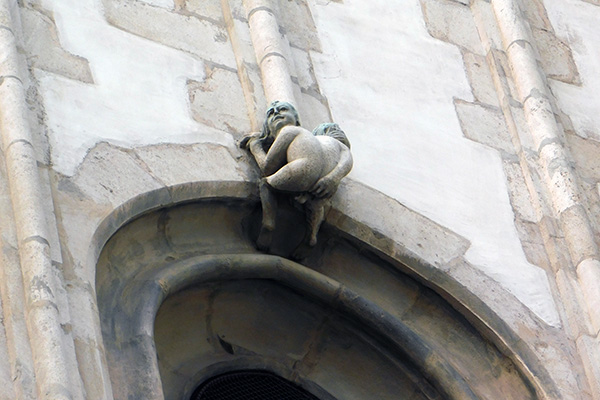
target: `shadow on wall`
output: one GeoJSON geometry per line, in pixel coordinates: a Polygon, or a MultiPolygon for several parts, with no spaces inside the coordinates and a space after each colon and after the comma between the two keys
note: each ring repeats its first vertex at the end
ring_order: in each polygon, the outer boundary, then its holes
{"type": "Polygon", "coordinates": [[[96,285],[104,341],[115,399],[189,399],[196,388],[209,378],[231,371],[250,370],[268,371],[295,383],[320,399],[398,399],[400,395],[407,399],[538,399],[533,386],[510,360],[482,336],[450,304],[424,285],[406,274],[410,269],[403,265],[389,261],[356,239],[325,225],[320,235],[320,242],[300,264],[280,257],[258,253],[254,247],[254,228],[259,224],[260,208],[254,199],[213,199],[170,207],[146,214],[120,228],[105,245],[98,262],[96,285]]]}

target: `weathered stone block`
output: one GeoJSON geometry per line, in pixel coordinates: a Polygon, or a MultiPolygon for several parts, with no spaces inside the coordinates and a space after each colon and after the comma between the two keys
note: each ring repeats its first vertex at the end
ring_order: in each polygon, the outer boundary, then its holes
{"type": "Polygon", "coordinates": [[[509,102],[511,98],[516,100],[517,96],[517,92],[512,77],[506,54],[502,51],[492,49],[486,56],[488,60],[488,64],[492,72],[492,78],[495,82],[496,87],[502,88],[500,96],[501,101],[509,102]]]}
{"type": "Polygon", "coordinates": [[[321,47],[315,24],[309,7],[306,0],[290,0],[286,1],[275,1],[274,4],[278,22],[283,29],[291,45],[306,50],[321,51],[321,47]]]}
{"type": "Polygon", "coordinates": [[[235,38],[232,37],[232,45],[237,56],[247,63],[256,64],[256,58],[250,34],[249,26],[247,22],[233,18],[231,22],[234,25],[229,29],[232,29],[235,35],[235,38]]]}
{"type": "Polygon", "coordinates": [[[483,103],[498,107],[499,105],[498,95],[496,91],[489,67],[484,56],[468,52],[464,52],[464,60],[467,73],[473,92],[475,99],[483,103]]]}
{"type": "Polygon", "coordinates": [[[594,399],[596,398],[600,398],[600,339],[597,337],[592,337],[585,335],[577,340],[578,353],[581,355],[585,370],[588,377],[588,382],[590,382],[592,395],[594,399]]]}
{"type": "Polygon", "coordinates": [[[519,163],[504,161],[503,165],[507,180],[511,204],[516,214],[525,221],[534,222],[538,220],[535,209],[532,204],[531,199],[521,166],[519,163]]]}
{"type": "Polygon", "coordinates": [[[334,208],[328,217],[327,222],[361,239],[388,254],[402,255],[403,248],[432,264],[439,266],[444,265],[454,258],[462,256],[470,244],[467,240],[443,228],[432,221],[405,207],[393,199],[350,179],[346,178],[340,186],[334,200],[334,207],[341,211],[336,213],[334,208]],[[385,240],[386,237],[391,239],[393,243],[385,240]],[[367,230],[366,225],[372,229],[367,230]]]}
{"type": "Polygon", "coordinates": [[[463,47],[469,51],[478,54],[483,54],[483,49],[475,23],[470,8],[462,4],[446,0],[422,0],[421,2],[428,31],[433,37],[463,47]]]}
{"type": "Polygon", "coordinates": [[[600,261],[590,258],[582,261],[577,267],[577,274],[584,296],[585,301],[591,320],[593,329],[591,333],[596,337],[600,331],[600,285],[597,283],[600,282],[600,261]]]}
{"type": "Polygon", "coordinates": [[[42,205],[44,209],[44,214],[46,217],[46,225],[48,228],[47,232],[48,234],[46,239],[48,240],[50,247],[52,261],[58,263],[62,263],[62,258],[61,249],[57,227],[56,218],[53,201],[49,176],[49,172],[45,169],[38,167],[40,179],[40,186],[42,194],[42,205]]]}
{"type": "Polygon", "coordinates": [[[500,36],[500,32],[496,20],[496,16],[490,4],[489,0],[472,0],[471,8],[475,20],[478,27],[480,36],[482,40],[483,45],[496,49],[502,49],[502,40],[500,36]]]}
{"type": "Polygon", "coordinates": [[[317,86],[311,59],[308,52],[295,48],[291,48],[291,55],[290,64],[292,64],[292,76],[297,77],[299,87],[305,91],[310,89],[314,90],[317,86]]]}
{"type": "Polygon", "coordinates": [[[527,261],[546,270],[551,270],[551,268],[545,246],[539,228],[536,223],[524,221],[517,219],[515,223],[523,249],[527,258],[527,261]]]}
{"type": "Polygon", "coordinates": [[[0,398],[10,399],[12,398],[16,398],[13,390],[13,386],[11,376],[11,368],[4,323],[4,314],[3,305],[0,301],[0,398]]]}
{"type": "Polygon", "coordinates": [[[54,22],[47,16],[37,11],[24,8],[21,11],[21,20],[23,25],[24,37],[24,46],[27,52],[28,58],[33,67],[74,79],[89,83],[93,82],[93,78],[87,60],[69,53],[61,47],[54,22]]]}
{"type": "Polygon", "coordinates": [[[152,174],[168,186],[200,181],[240,181],[248,178],[249,163],[239,162],[242,155],[239,149],[229,149],[222,146],[211,144],[181,145],[165,144],[136,148],[135,152],[145,164],[152,174]],[[237,160],[232,153],[236,153],[237,160]]]}
{"type": "Polygon", "coordinates": [[[583,260],[594,257],[597,253],[598,247],[594,240],[594,235],[590,225],[584,208],[580,205],[576,205],[567,209],[560,214],[560,219],[565,236],[573,262],[577,264],[583,260]]]}
{"type": "Polygon", "coordinates": [[[482,105],[467,102],[460,100],[456,100],[455,103],[456,108],[464,135],[468,138],[479,143],[486,145],[510,154],[514,154],[515,152],[507,126],[501,111],[494,107],[486,107],[482,105]]]}
{"type": "Polygon", "coordinates": [[[156,178],[151,176],[133,156],[115,147],[102,142],[91,150],[75,175],[73,181],[79,191],[92,199],[98,204],[109,204],[116,206],[138,195],[164,186],[156,178]]]}
{"type": "Polygon", "coordinates": [[[116,27],[156,42],[184,51],[191,53],[203,59],[234,68],[236,67],[235,60],[226,29],[208,21],[192,16],[184,15],[137,1],[123,0],[103,0],[107,21],[116,27]]]}
{"type": "Polygon", "coordinates": [[[204,82],[188,81],[188,90],[192,114],[195,120],[215,128],[234,133],[242,133],[249,132],[251,127],[243,91],[237,73],[216,67],[207,70],[207,75],[204,82]]]}
{"type": "Polygon", "coordinates": [[[529,154],[532,154],[536,152],[535,145],[528,127],[523,107],[519,104],[513,105],[510,103],[502,107],[508,109],[514,124],[514,130],[512,134],[517,137],[522,150],[529,154]]]}
{"type": "Polygon", "coordinates": [[[570,338],[575,339],[586,333],[591,332],[592,328],[588,314],[582,311],[582,307],[585,303],[583,298],[583,294],[575,276],[573,271],[568,270],[568,268],[564,268],[557,271],[555,278],[556,283],[562,298],[561,304],[565,311],[565,328],[570,338]]]}
{"type": "Polygon", "coordinates": [[[600,180],[600,142],[590,139],[584,139],[577,135],[567,134],[566,137],[571,156],[574,158],[578,172],[583,178],[593,180],[600,180]]]}
{"type": "Polygon", "coordinates": [[[550,22],[542,0],[528,0],[520,3],[524,14],[532,28],[551,30],[552,28],[551,22],[550,22]]]}
{"type": "Polygon", "coordinates": [[[220,0],[179,0],[183,3],[185,8],[190,12],[215,21],[221,23],[223,22],[223,14],[220,0]]]}
{"type": "Polygon", "coordinates": [[[537,45],[541,59],[543,70],[549,77],[560,81],[572,84],[576,84],[580,83],[579,74],[572,55],[570,48],[550,31],[543,29],[532,29],[532,33],[537,45]]]}
{"type": "MultiPolygon", "coordinates": [[[[331,118],[328,107],[323,103],[323,99],[316,98],[315,96],[302,92],[295,84],[295,96],[298,102],[298,108],[301,118],[301,123],[303,127],[311,131],[322,123],[331,122],[331,118]]],[[[342,130],[345,128],[341,125],[342,130]]]]}

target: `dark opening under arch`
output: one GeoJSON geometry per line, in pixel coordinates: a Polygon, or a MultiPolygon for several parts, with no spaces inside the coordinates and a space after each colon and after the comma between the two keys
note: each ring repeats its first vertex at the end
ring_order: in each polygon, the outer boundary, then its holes
{"type": "Polygon", "coordinates": [[[291,382],[267,371],[234,371],[211,378],[201,384],[194,392],[190,400],[319,400],[319,399],[291,382]]]}

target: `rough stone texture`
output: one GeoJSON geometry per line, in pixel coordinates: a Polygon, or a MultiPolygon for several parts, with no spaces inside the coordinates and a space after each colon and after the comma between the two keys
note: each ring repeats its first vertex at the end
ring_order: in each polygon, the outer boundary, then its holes
{"type": "MultiPolygon", "coordinates": [[[[386,197],[356,182],[346,179],[345,183],[341,185],[334,200],[334,205],[341,213],[331,215],[328,222],[345,230],[349,230],[380,250],[386,253],[395,254],[412,253],[434,265],[442,266],[455,258],[463,255],[469,244],[465,239],[444,229],[435,223],[412,211],[396,201],[386,197]],[[353,223],[351,219],[371,227],[372,232],[356,232],[352,231],[353,223]],[[390,238],[392,242],[381,240],[386,237],[390,238]],[[388,218],[391,214],[395,218],[388,218]]],[[[361,229],[357,225],[353,229],[361,229]]]]}
{"type": "Polygon", "coordinates": [[[585,259],[577,267],[577,273],[585,300],[588,307],[593,330],[591,332],[594,336],[598,336],[600,333],[600,286],[597,284],[600,280],[600,261],[593,259],[585,259]]]}
{"type": "MultiPolygon", "coordinates": [[[[597,356],[598,352],[596,350],[600,345],[600,339],[597,337],[592,337],[584,335],[577,340],[577,346],[582,357],[585,368],[588,370],[590,375],[596,377],[600,376],[600,360],[597,356]]],[[[600,380],[596,380],[591,382],[590,381],[593,398],[600,398],[600,380]]]]}
{"type": "Polygon", "coordinates": [[[425,18],[428,31],[435,38],[455,44],[464,48],[476,54],[483,54],[483,48],[470,9],[464,5],[459,3],[447,0],[422,0],[423,13],[425,18]]]}
{"type": "Polygon", "coordinates": [[[543,29],[551,31],[552,30],[552,26],[549,20],[542,0],[529,0],[519,3],[523,7],[522,9],[529,23],[532,28],[543,29]]]}
{"type": "Polygon", "coordinates": [[[489,1],[485,0],[473,0],[471,6],[471,10],[473,14],[481,40],[483,46],[486,51],[493,49],[502,49],[502,42],[499,29],[498,28],[495,14],[489,1]]]}
{"type": "Polygon", "coordinates": [[[312,61],[310,57],[310,53],[306,51],[292,47],[290,60],[292,77],[297,79],[297,82],[301,89],[306,90],[315,90],[318,86],[314,74],[314,70],[312,65],[312,61]]]}
{"type": "Polygon", "coordinates": [[[477,142],[494,148],[508,154],[514,154],[515,152],[502,111],[495,107],[487,107],[479,104],[466,102],[458,100],[454,102],[464,133],[466,137],[477,142]]]}
{"type": "Polygon", "coordinates": [[[535,265],[543,268],[548,271],[551,271],[551,268],[544,242],[539,228],[535,223],[519,220],[521,219],[515,219],[515,224],[526,256],[529,262],[535,265]]]}
{"type": "Polygon", "coordinates": [[[592,331],[592,325],[588,313],[582,313],[581,310],[585,303],[583,295],[575,273],[570,268],[565,268],[558,271],[555,276],[557,286],[561,293],[566,294],[562,296],[561,306],[565,311],[565,329],[570,339],[575,340],[581,336],[592,331]]]}
{"type": "Polygon", "coordinates": [[[600,142],[593,140],[581,138],[580,136],[569,134],[566,137],[570,152],[577,166],[578,173],[585,179],[600,180],[600,156],[600,142]]]}
{"type": "MultiPolygon", "coordinates": [[[[506,100],[508,102],[512,99],[518,98],[513,79],[511,77],[511,73],[506,54],[502,51],[493,49],[486,56],[492,72],[492,76],[496,83],[496,87],[501,87],[501,97],[508,97],[506,100]]],[[[504,99],[502,98],[499,100],[504,101],[504,99]]]]}
{"type": "Polygon", "coordinates": [[[51,257],[52,261],[58,263],[62,263],[61,245],[56,225],[56,218],[49,172],[46,168],[40,168],[39,171],[40,181],[41,179],[42,196],[44,211],[46,218],[46,225],[48,228],[48,234],[47,239],[50,245],[51,257]]]}
{"type": "Polygon", "coordinates": [[[134,151],[148,168],[152,175],[168,186],[172,186],[197,181],[229,181],[248,180],[250,172],[242,167],[246,164],[246,156],[236,149],[232,150],[222,146],[207,144],[203,145],[159,145],[136,148],[134,151]],[[235,154],[230,153],[235,150],[235,154]],[[173,160],[178,160],[174,164],[173,160]]]}
{"type": "Polygon", "coordinates": [[[311,12],[306,0],[287,0],[283,1],[274,1],[275,11],[278,18],[278,21],[291,45],[301,49],[307,50],[321,51],[320,42],[311,12]]]}
{"type": "Polygon", "coordinates": [[[465,52],[463,56],[467,73],[473,92],[475,99],[479,101],[496,107],[500,106],[497,94],[486,58],[483,56],[468,52],[465,52]]]}
{"type": "Polygon", "coordinates": [[[539,219],[533,206],[532,207],[532,202],[523,173],[521,165],[513,162],[505,161],[504,164],[504,170],[506,174],[510,199],[513,209],[518,217],[529,222],[537,222],[539,219]]]}
{"type": "Polygon", "coordinates": [[[137,195],[163,186],[162,182],[159,181],[140,165],[132,154],[119,150],[108,144],[103,143],[97,146],[87,155],[86,160],[81,166],[74,177],[73,182],[81,191],[83,195],[92,199],[96,204],[109,204],[115,207],[137,195]],[[127,180],[123,179],[119,171],[127,171],[127,180]]]}
{"type": "Polygon", "coordinates": [[[567,209],[560,214],[560,219],[565,236],[573,262],[576,265],[584,259],[595,257],[598,251],[598,246],[594,239],[594,236],[587,218],[585,209],[580,204],[567,209]]]}
{"type": "Polygon", "coordinates": [[[245,106],[244,94],[237,73],[217,67],[208,68],[205,80],[201,82],[193,81],[188,81],[188,90],[192,114],[195,120],[209,126],[239,135],[250,132],[251,128],[247,110],[245,106]]]}
{"type": "Polygon", "coordinates": [[[23,8],[21,12],[21,18],[24,31],[27,32],[24,45],[27,52],[27,56],[34,68],[39,68],[46,71],[62,75],[71,79],[76,79],[88,83],[92,83],[93,79],[87,60],[73,55],[64,50],[60,45],[54,22],[47,16],[39,11],[23,8]]]}
{"type": "Polygon", "coordinates": [[[514,138],[518,138],[518,142],[522,151],[528,155],[535,154],[536,151],[533,139],[528,129],[523,106],[517,103],[517,105],[510,105],[503,107],[509,110],[509,113],[514,124],[514,129],[511,133],[514,138]]]}
{"type": "Polygon", "coordinates": [[[11,386],[17,396],[6,396],[7,400],[20,397],[29,399],[33,399],[36,391],[31,348],[24,313],[25,306],[23,292],[23,285],[14,220],[6,173],[6,165],[3,153],[0,159],[0,208],[3,212],[4,218],[0,219],[0,244],[2,248],[0,255],[0,262],[2,266],[0,270],[0,291],[2,306],[2,325],[6,339],[8,357],[3,359],[10,363],[11,372],[10,377],[12,381],[11,386]]]}
{"type": "Polygon", "coordinates": [[[7,344],[7,339],[5,329],[5,313],[4,308],[2,305],[2,301],[0,301],[0,398],[8,400],[15,398],[13,387],[11,368],[7,344]]]}
{"type": "Polygon", "coordinates": [[[544,1],[551,22],[558,38],[571,48],[581,82],[581,87],[554,80],[549,82],[560,109],[570,117],[575,131],[579,136],[600,140],[600,115],[597,111],[600,107],[600,101],[597,94],[600,90],[600,76],[597,72],[600,67],[600,61],[593,54],[600,54],[600,43],[597,39],[597,28],[600,15],[600,8],[592,4],[579,0],[567,0],[567,2],[554,0],[544,1]]]}
{"type": "Polygon", "coordinates": [[[180,8],[180,9],[184,9],[192,13],[200,16],[205,17],[218,22],[223,23],[224,19],[220,0],[175,0],[176,6],[180,8]]]}
{"type": "Polygon", "coordinates": [[[235,69],[235,62],[227,32],[224,28],[201,19],[176,13],[133,0],[104,0],[106,17],[109,22],[119,28],[135,34],[193,54],[199,57],[235,69]]]}
{"type": "Polygon", "coordinates": [[[541,327],[544,323],[540,321],[525,308],[521,302],[512,300],[513,296],[497,286],[497,282],[491,279],[460,258],[449,264],[447,269],[450,276],[469,287],[476,297],[490,306],[500,303],[504,306],[498,310],[499,317],[513,328],[518,335],[536,349],[536,357],[539,357],[543,365],[554,367],[549,372],[561,390],[561,394],[565,399],[576,400],[580,397],[588,398],[587,394],[582,394],[581,386],[585,387],[585,383],[580,382],[583,372],[579,365],[575,371],[572,364],[564,358],[574,357],[574,346],[564,338],[558,329],[552,329],[544,332],[535,326],[541,327]]]}
{"type": "MultiPolygon", "coordinates": [[[[332,122],[329,110],[324,103],[324,99],[319,99],[310,94],[305,93],[295,85],[295,96],[298,102],[298,109],[301,115],[306,117],[301,117],[301,122],[302,126],[311,131],[322,123],[328,122],[332,122]]],[[[344,126],[341,126],[342,130],[345,130],[344,126]]]]}
{"type": "Polygon", "coordinates": [[[566,83],[575,84],[580,84],[580,79],[570,48],[562,41],[556,37],[553,33],[543,29],[532,29],[532,34],[540,53],[543,70],[549,78],[555,79],[566,83]]]}

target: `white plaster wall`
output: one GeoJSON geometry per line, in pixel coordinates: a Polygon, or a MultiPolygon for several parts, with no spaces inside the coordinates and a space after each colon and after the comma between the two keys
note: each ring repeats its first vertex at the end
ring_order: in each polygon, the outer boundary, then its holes
{"type": "Polygon", "coordinates": [[[432,38],[427,32],[418,0],[391,3],[386,0],[346,0],[342,3],[320,0],[311,0],[311,6],[323,47],[323,53],[311,52],[320,87],[328,99],[334,118],[350,136],[355,163],[351,176],[375,188],[463,236],[472,243],[467,255],[468,260],[498,282],[549,324],[558,325],[559,321],[545,272],[540,268],[527,262],[517,235],[500,157],[497,151],[464,138],[453,105],[453,97],[472,101],[472,95],[466,77],[460,52],[457,47],[432,38]]]}
{"type": "MultiPolygon", "coordinates": [[[[186,81],[190,78],[201,82],[204,78],[204,66],[202,62],[182,52],[139,37],[110,26],[104,18],[101,0],[42,0],[42,6],[53,13],[62,46],[68,51],[88,60],[95,84],[88,84],[37,71],[46,114],[54,169],[66,175],[72,175],[90,148],[102,140],[125,146],[166,142],[173,143],[211,142],[233,145],[233,139],[223,132],[199,124],[190,117],[187,101],[186,81]]],[[[161,5],[168,5],[166,0],[161,5]]]]}
{"type": "Polygon", "coordinates": [[[561,109],[568,114],[578,135],[600,141],[600,6],[585,2],[581,0],[545,0],[545,4],[549,17],[558,37],[564,40],[571,48],[582,82],[581,86],[570,85],[559,81],[550,81],[551,87],[557,99],[561,109]]]}

